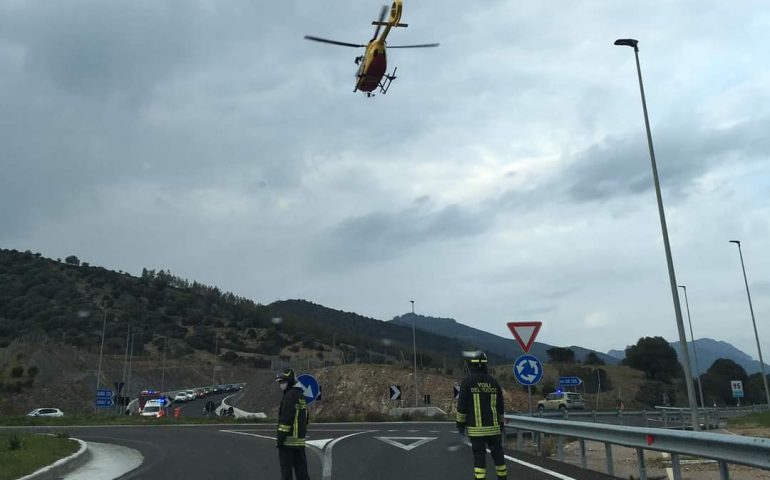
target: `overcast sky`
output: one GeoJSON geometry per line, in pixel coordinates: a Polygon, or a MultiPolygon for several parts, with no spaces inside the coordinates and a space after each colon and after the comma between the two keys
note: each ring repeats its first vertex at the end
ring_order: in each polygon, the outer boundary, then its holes
{"type": "Polygon", "coordinates": [[[557,345],[575,344],[604,351],[634,343],[641,335],[678,339],[648,152],[632,48],[612,46],[615,38],[637,38],[678,283],[687,285],[695,335],[727,341],[757,358],[737,248],[727,240],[741,239],[762,346],[770,356],[770,63],[766,38],[770,27],[770,5],[765,1],[536,1],[431,2],[406,0],[402,19],[410,27],[392,31],[389,44],[442,42],[438,49],[388,51],[389,69],[398,66],[398,77],[388,94],[369,99],[353,90],[357,50],[305,41],[306,34],[365,44],[381,4],[359,0],[309,1],[206,0],[52,1],[0,0],[0,246],[63,258],[72,254],[92,264],[139,275],[143,267],[166,270],[264,303],[297,298],[383,320],[408,312],[413,299],[418,314],[445,317],[509,338],[506,321],[543,321],[538,340],[557,345]]]}

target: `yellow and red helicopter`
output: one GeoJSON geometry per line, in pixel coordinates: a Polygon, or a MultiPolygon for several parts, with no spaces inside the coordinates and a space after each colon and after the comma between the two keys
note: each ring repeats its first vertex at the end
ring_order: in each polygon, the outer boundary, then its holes
{"type": "MultiPolygon", "coordinates": [[[[362,91],[370,97],[377,88],[383,94],[387,93],[392,81],[396,79],[396,67],[391,74],[387,74],[386,47],[386,39],[392,28],[399,27],[407,27],[408,24],[400,23],[403,10],[403,0],[394,0],[390,8],[390,19],[384,22],[388,7],[384,5],[381,10],[379,20],[373,21],[372,25],[376,26],[372,39],[366,44],[355,44],[306,35],[304,39],[342,46],[358,48],[366,48],[364,55],[356,57],[355,62],[358,67],[354,91],[362,91]],[[381,34],[381,27],[385,27],[381,34]]],[[[431,43],[427,44],[390,46],[387,48],[420,48],[437,47],[439,43],[431,43]]]]}

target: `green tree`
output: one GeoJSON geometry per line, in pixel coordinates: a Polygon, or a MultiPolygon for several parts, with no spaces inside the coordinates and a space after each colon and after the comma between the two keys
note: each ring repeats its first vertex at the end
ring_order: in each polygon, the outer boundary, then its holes
{"type": "Polygon", "coordinates": [[[636,345],[626,348],[626,356],[622,363],[645,373],[647,379],[663,381],[670,384],[673,377],[680,377],[683,373],[683,369],[679,363],[676,352],[663,337],[644,337],[639,339],[636,345]]]}
{"type": "Polygon", "coordinates": [[[65,258],[65,263],[69,265],[79,266],[80,265],[80,261],[77,256],[72,255],[65,258]]]}
{"type": "Polygon", "coordinates": [[[586,356],[583,362],[584,364],[589,365],[605,365],[605,361],[600,358],[595,352],[589,352],[586,356]]]}
{"type": "MultiPolygon", "coordinates": [[[[743,384],[745,393],[747,397],[751,398],[753,391],[749,378],[745,371],[745,369],[732,360],[723,358],[716,360],[700,378],[704,395],[704,400],[708,405],[715,401],[720,405],[732,405],[736,403],[732,396],[732,391],[730,382],[734,380],[740,380],[743,384]]],[[[758,378],[759,384],[761,384],[761,374],[758,378]]],[[[759,392],[763,392],[764,386],[759,392]]]]}
{"type": "Polygon", "coordinates": [[[554,347],[547,350],[546,353],[548,354],[551,363],[574,363],[575,359],[575,353],[571,348],[554,347]]]}

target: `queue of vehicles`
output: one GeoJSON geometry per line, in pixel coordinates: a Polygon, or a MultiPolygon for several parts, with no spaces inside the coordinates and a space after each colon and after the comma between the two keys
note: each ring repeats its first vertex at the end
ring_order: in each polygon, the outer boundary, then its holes
{"type": "Polygon", "coordinates": [[[140,394],[138,400],[138,412],[140,416],[151,417],[163,417],[166,413],[166,408],[172,403],[184,403],[204,398],[211,395],[237,392],[243,388],[243,384],[219,384],[200,388],[181,390],[176,392],[172,397],[164,393],[153,390],[143,390],[140,394]]]}

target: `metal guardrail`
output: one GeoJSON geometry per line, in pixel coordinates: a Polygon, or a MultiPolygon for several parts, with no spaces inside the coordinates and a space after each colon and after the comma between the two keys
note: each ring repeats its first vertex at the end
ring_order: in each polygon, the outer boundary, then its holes
{"type": "Polygon", "coordinates": [[[612,445],[619,445],[636,449],[639,468],[639,478],[643,480],[647,478],[644,454],[644,449],[670,453],[674,480],[681,480],[680,455],[687,455],[718,461],[721,480],[729,480],[728,464],[739,464],[770,470],[770,439],[724,435],[714,433],[671,430],[655,428],[603,425],[591,423],[548,419],[506,414],[506,430],[516,430],[517,449],[521,449],[523,444],[523,432],[534,432],[537,446],[541,447],[540,434],[557,435],[557,459],[564,461],[564,437],[578,438],[580,446],[582,467],[587,468],[585,439],[604,443],[607,473],[614,476],[614,465],[612,457],[612,445]]]}
{"type": "MultiPolygon", "coordinates": [[[[692,424],[690,420],[690,409],[675,407],[655,407],[655,410],[629,411],[620,410],[612,411],[598,411],[570,410],[538,412],[533,415],[538,418],[569,419],[586,422],[623,425],[629,425],[678,429],[690,429],[692,424]]],[[[719,428],[721,420],[754,413],[768,411],[768,407],[764,405],[753,405],[755,406],[743,407],[699,408],[699,424],[705,429],[719,428]]]]}

